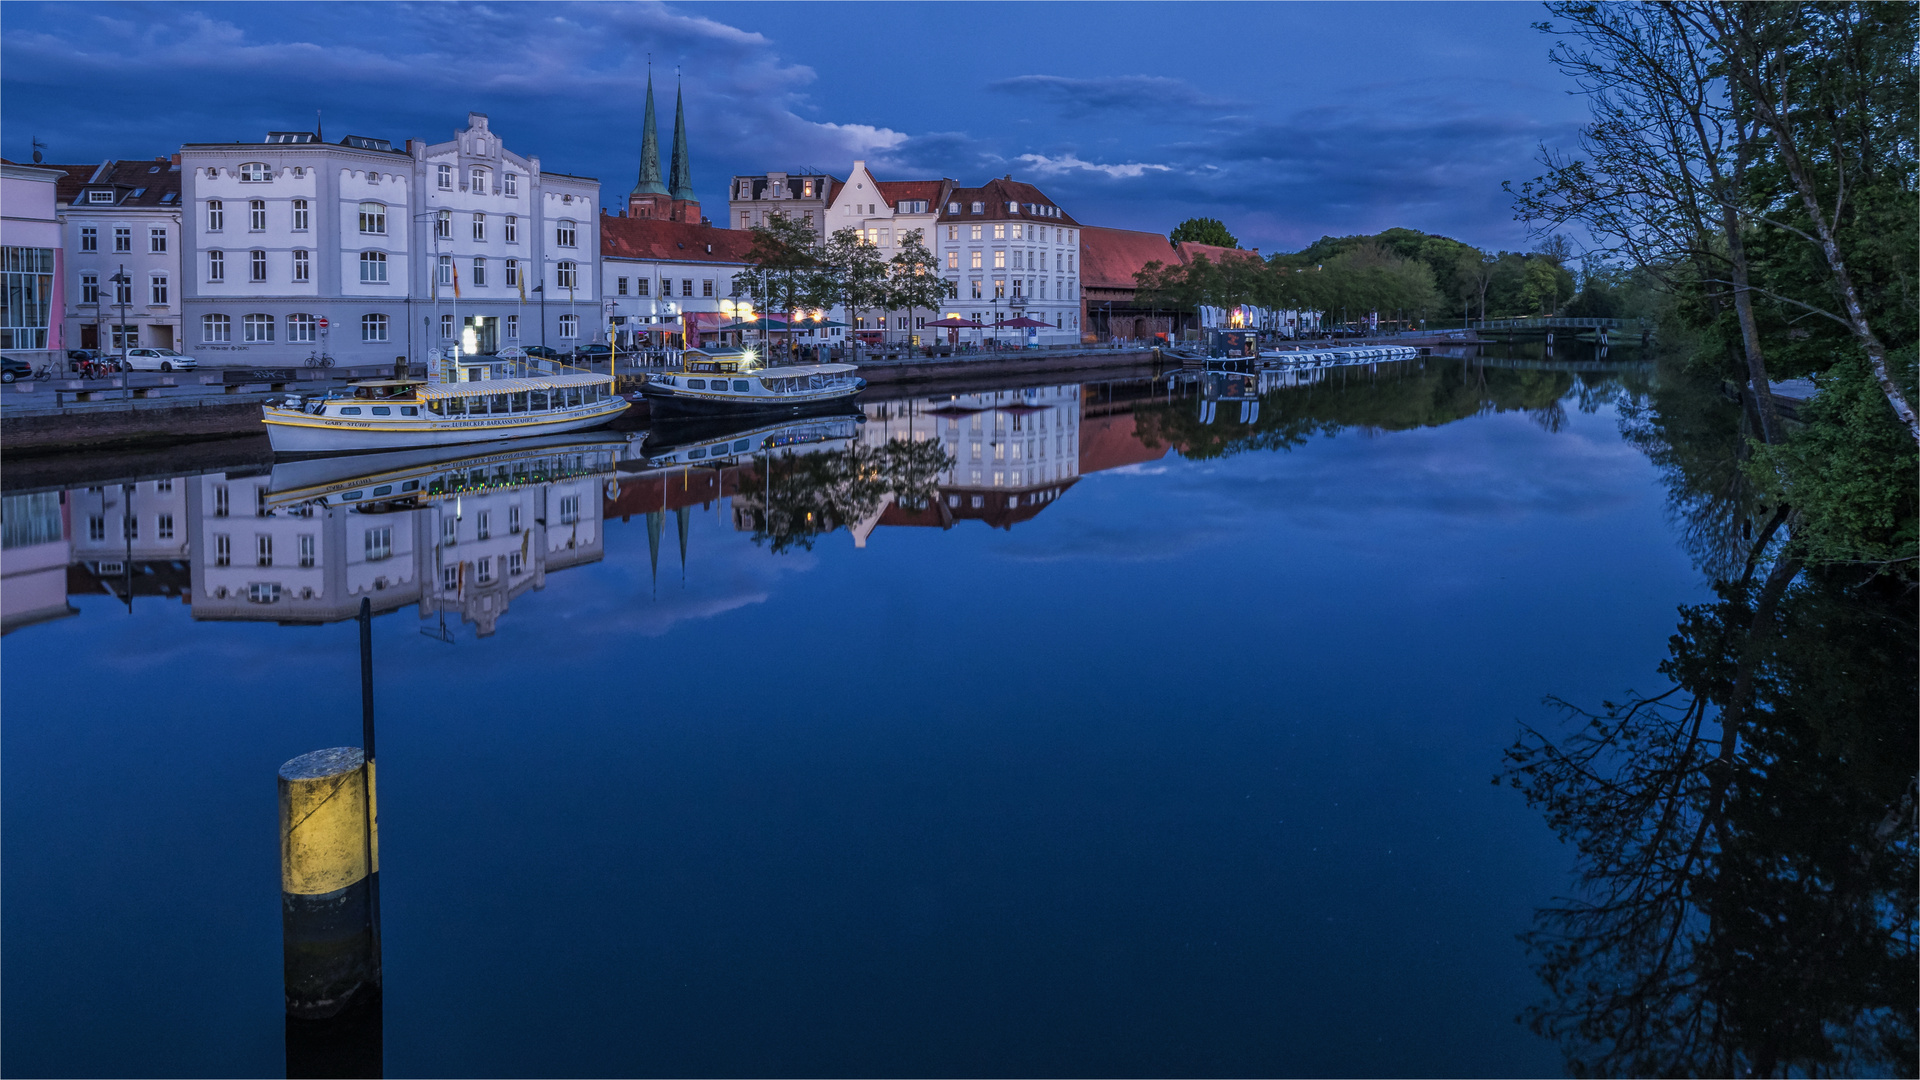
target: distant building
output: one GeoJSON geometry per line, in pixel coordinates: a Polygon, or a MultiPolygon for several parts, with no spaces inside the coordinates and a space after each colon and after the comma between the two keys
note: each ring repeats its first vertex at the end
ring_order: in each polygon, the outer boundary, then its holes
{"type": "Polygon", "coordinates": [[[186,338],[180,322],[180,159],[177,153],[170,158],[145,158],[132,161],[104,161],[97,165],[52,165],[64,174],[59,183],[61,241],[66,250],[66,303],[61,315],[70,347],[118,352],[123,348],[178,348],[186,338]]]}
{"type": "Polygon", "coordinates": [[[511,344],[568,346],[605,339],[599,316],[597,253],[591,225],[598,218],[599,181],[544,171],[538,159],[509,152],[479,112],[446,143],[409,140],[398,150],[387,140],[356,136],[325,144],[314,131],[271,132],[259,143],[192,143],[181,147],[183,240],[180,258],[185,341],[179,347],[205,362],[294,365],[319,352],[342,364],[392,363],[398,356],[422,365],[432,350],[460,344],[470,352],[491,352],[511,344]]]}
{"type": "Polygon", "coordinates": [[[60,317],[64,310],[64,256],[57,212],[57,184],[66,174],[57,169],[0,162],[0,203],[5,209],[0,221],[0,314],[0,347],[38,366],[52,361],[64,347],[60,317]]]}
{"type": "Polygon", "coordinates": [[[953,187],[942,193],[933,245],[942,271],[959,295],[943,314],[983,323],[987,329],[952,331],[949,338],[962,341],[993,340],[1044,345],[1079,342],[1082,334],[1080,223],[1036,187],[1006,177],[973,188],[953,187]],[[996,324],[1022,317],[1046,324],[1045,328],[1014,330],[996,329],[996,324]]]}
{"type": "Polygon", "coordinates": [[[660,219],[603,216],[599,218],[602,284],[622,344],[671,345],[667,338],[691,328],[697,333],[730,322],[737,305],[733,277],[748,266],[753,235],[702,224],[660,219]]]}
{"type": "Polygon", "coordinates": [[[827,211],[843,181],[828,174],[816,172],[770,172],[763,175],[737,175],[730,180],[727,227],[743,230],[765,225],[775,215],[797,218],[812,227],[819,241],[825,241],[827,211]]]}
{"type": "Polygon", "coordinates": [[[1286,333],[1304,326],[1318,326],[1313,313],[1275,312],[1250,307],[1236,310],[1205,307],[1189,312],[1170,311],[1138,298],[1136,275],[1154,261],[1172,267],[1188,266],[1201,256],[1215,264],[1234,258],[1260,259],[1259,249],[1239,249],[1189,242],[1173,243],[1163,234],[1090,226],[1083,229],[1081,244],[1084,292],[1083,307],[1086,327],[1097,340],[1112,338],[1140,341],[1177,340],[1182,330],[1245,325],[1286,333]]]}
{"type": "Polygon", "coordinates": [[[664,179],[661,174],[655,105],[651,78],[649,74],[644,107],[641,159],[636,186],[628,197],[627,216],[633,218],[664,220],[694,224],[703,223],[699,202],[693,190],[682,94],[677,89],[675,127],[669,174],[664,179]]]}

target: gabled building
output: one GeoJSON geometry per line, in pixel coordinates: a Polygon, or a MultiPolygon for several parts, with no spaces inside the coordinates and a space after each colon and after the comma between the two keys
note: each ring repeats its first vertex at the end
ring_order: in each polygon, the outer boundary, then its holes
{"type": "Polygon", "coordinates": [[[128,161],[110,159],[95,165],[54,165],[65,175],[56,185],[66,276],[63,311],[57,315],[66,328],[62,338],[73,347],[110,351],[142,347],[177,348],[184,339],[180,299],[181,175],[178,155],[128,161]]]}
{"type": "MultiPolygon", "coordinates": [[[[870,173],[864,161],[855,161],[846,182],[838,187],[828,209],[824,230],[829,235],[848,228],[856,231],[877,248],[882,261],[895,257],[916,230],[923,245],[931,252],[935,247],[935,226],[945,195],[956,182],[950,179],[911,181],[879,181],[870,173]]],[[[849,321],[871,341],[901,341],[925,335],[927,321],[941,318],[938,309],[921,309],[917,311],[874,309],[852,313],[849,321]]]]}
{"type": "Polygon", "coordinates": [[[726,226],[743,230],[766,225],[772,216],[796,217],[814,228],[817,241],[824,242],[827,234],[827,211],[843,181],[830,175],[817,172],[770,172],[763,175],[739,175],[731,178],[726,226]]]}
{"type": "Polygon", "coordinates": [[[942,271],[959,295],[944,313],[983,323],[987,329],[954,331],[955,340],[985,340],[1042,345],[1074,343],[1081,340],[1080,223],[1035,186],[1013,180],[1010,175],[975,188],[952,187],[943,193],[936,219],[934,248],[942,271]],[[996,324],[1024,316],[1048,326],[1015,331],[995,330],[996,324]]]}

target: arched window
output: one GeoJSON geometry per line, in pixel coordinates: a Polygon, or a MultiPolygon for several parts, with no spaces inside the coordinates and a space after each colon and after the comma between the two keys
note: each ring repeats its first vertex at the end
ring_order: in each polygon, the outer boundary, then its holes
{"type": "Polygon", "coordinates": [[[251,162],[240,165],[240,177],[243,182],[269,182],[272,178],[271,168],[268,164],[259,162],[251,162]]]}
{"type": "Polygon", "coordinates": [[[577,287],[577,279],[576,264],[571,261],[562,261],[557,264],[556,271],[556,287],[564,289],[572,289],[577,287]]]}
{"type": "Polygon", "coordinates": [[[269,314],[248,314],[243,317],[243,341],[251,343],[260,342],[272,342],[274,338],[274,317],[269,314]]]}
{"type": "Polygon", "coordinates": [[[368,201],[359,203],[359,231],[363,234],[385,235],[387,231],[386,207],[381,203],[368,201]]]}
{"type": "Polygon", "coordinates": [[[231,341],[231,318],[223,314],[208,314],[202,316],[202,341],[210,343],[226,343],[231,341]]]}
{"type": "Polygon", "coordinates": [[[487,192],[487,169],[476,167],[470,170],[470,189],[472,193],[483,194],[487,192]]]}
{"type": "Polygon", "coordinates": [[[383,342],[388,340],[388,315],[375,313],[363,315],[361,322],[362,342],[383,342]]]}
{"type": "Polygon", "coordinates": [[[573,220],[563,219],[557,223],[556,232],[556,244],[560,247],[570,248],[576,246],[576,224],[573,220]]]}
{"type": "Polygon", "coordinates": [[[294,313],[287,316],[287,341],[291,343],[311,343],[317,340],[317,320],[314,315],[306,313],[294,313]]]}

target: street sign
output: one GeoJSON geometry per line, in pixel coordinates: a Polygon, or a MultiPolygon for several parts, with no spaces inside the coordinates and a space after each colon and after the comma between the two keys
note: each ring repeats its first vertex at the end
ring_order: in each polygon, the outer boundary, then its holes
{"type": "Polygon", "coordinates": [[[325,317],[321,317],[317,324],[320,329],[327,329],[329,326],[329,320],[325,317]]]}

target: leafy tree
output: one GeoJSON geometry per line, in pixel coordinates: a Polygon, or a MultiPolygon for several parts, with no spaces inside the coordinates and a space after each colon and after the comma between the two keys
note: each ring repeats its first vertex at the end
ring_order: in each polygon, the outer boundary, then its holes
{"type": "MultiPolygon", "coordinates": [[[[832,232],[820,253],[817,283],[819,294],[833,297],[834,302],[844,305],[850,319],[854,318],[857,312],[885,304],[887,299],[887,265],[880,257],[877,246],[867,241],[859,229],[845,228],[832,232]]],[[[852,356],[857,364],[859,337],[855,332],[852,336],[852,356]]]]}
{"type": "Polygon", "coordinates": [[[1229,248],[1238,248],[1237,240],[1220,220],[1211,218],[1191,218],[1177,225],[1168,238],[1175,243],[1192,242],[1229,248]]]}
{"type": "Polygon", "coordinates": [[[749,253],[751,265],[733,277],[734,289],[758,299],[764,315],[779,313],[787,319],[788,353],[792,351],[792,324],[794,312],[800,308],[813,305],[820,290],[818,281],[821,257],[818,241],[811,227],[796,217],[776,213],[766,224],[753,226],[754,243],[749,253]]]}
{"type": "Polygon", "coordinates": [[[900,238],[900,251],[888,262],[885,307],[908,310],[910,321],[917,309],[925,308],[937,310],[944,301],[957,296],[956,286],[937,274],[934,253],[925,245],[923,231],[915,228],[900,238]]]}

